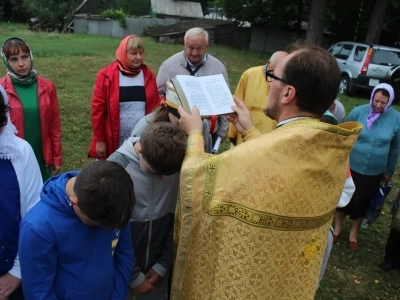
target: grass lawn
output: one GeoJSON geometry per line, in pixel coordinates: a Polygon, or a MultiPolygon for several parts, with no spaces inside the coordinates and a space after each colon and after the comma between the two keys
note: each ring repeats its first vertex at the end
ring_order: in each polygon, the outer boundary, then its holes
{"type": "MultiPolygon", "coordinates": [[[[0,41],[3,42],[7,37],[17,36],[26,40],[33,50],[35,68],[41,76],[46,77],[54,81],[57,88],[61,112],[63,153],[64,164],[62,170],[80,169],[88,162],[87,153],[91,135],[90,108],[91,96],[96,73],[115,59],[115,51],[121,39],[85,35],[46,33],[33,33],[26,30],[24,25],[0,23],[0,41]]],[[[353,252],[347,249],[347,238],[351,222],[345,220],[345,226],[339,245],[334,245],[324,278],[316,295],[316,299],[400,299],[400,272],[396,271],[385,273],[381,271],[378,266],[384,254],[384,249],[391,219],[390,208],[399,188],[399,175],[397,171],[393,179],[394,188],[387,202],[381,217],[371,228],[362,230],[359,240],[361,246],[359,251],[353,252]]],[[[265,64],[269,55],[255,52],[234,50],[225,47],[211,46],[209,52],[221,60],[227,68],[230,81],[230,88],[233,93],[242,72],[249,67],[265,64]]],[[[147,57],[146,62],[153,71],[157,73],[160,63],[171,55],[182,50],[183,46],[160,44],[147,37],[143,38],[146,48],[147,57]]],[[[344,96],[339,96],[348,113],[354,107],[368,102],[367,98],[352,98],[344,96]]],[[[0,65],[0,77],[5,73],[5,67],[0,65]]],[[[228,148],[228,143],[224,143],[224,149],[228,148]]]]}

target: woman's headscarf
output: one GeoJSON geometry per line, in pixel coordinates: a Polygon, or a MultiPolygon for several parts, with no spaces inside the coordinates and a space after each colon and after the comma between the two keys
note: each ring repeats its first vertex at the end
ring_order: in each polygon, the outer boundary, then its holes
{"type": "Polygon", "coordinates": [[[127,57],[127,47],[129,39],[133,38],[137,38],[139,37],[135,35],[131,35],[126,37],[121,41],[121,42],[117,50],[116,51],[116,57],[118,61],[118,67],[121,72],[128,75],[136,75],[141,71],[142,67],[142,65],[139,67],[134,69],[130,67],[130,64],[127,57]]]}
{"type": "MultiPolygon", "coordinates": [[[[21,155],[20,151],[17,146],[15,140],[15,135],[17,132],[16,127],[12,124],[9,112],[6,113],[7,119],[7,124],[3,128],[3,130],[0,135],[0,159],[16,159],[21,155]]],[[[8,106],[8,98],[4,89],[0,84],[0,92],[4,100],[4,104],[8,106]]]]}
{"type": "Polygon", "coordinates": [[[33,82],[36,78],[37,72],[33,67],[33,55],[31,49],[25,41],[17,37],[11,37],[6,40],[3,44],[1,48],[1,53],[0,53],[4,63],[7,69],[7,74],[9,75],[15,80],[21,83],[25,83],[28,84],[33,82]],[[15,73],[15,72],[11,67],[8,62],[8,60],[4,52],[4,45],[11,40],[19,40],[21,41],[28,47],[29,51],[30,59],[31,63],[30,66],[30,70],[28,74],[24,76],[21,76],[15,73]]]}
{"type": "Polygon", "coordinates": [[[371,129],[374,122],[384,113],[389,109],[393,102],[395,93],[391,85],[390,85],[386,83],[382,83],[378,85],[373,89],[373,90],[370,97],[370,113],[368,117],[367,118],[367,129],[369,130],[371,129]],[[383,89],[389,92],[389,99],[387,104],[384,109],[381,113],[375,112],[373,105],[373,101],[375,93],[377,89],[383,89]]]}

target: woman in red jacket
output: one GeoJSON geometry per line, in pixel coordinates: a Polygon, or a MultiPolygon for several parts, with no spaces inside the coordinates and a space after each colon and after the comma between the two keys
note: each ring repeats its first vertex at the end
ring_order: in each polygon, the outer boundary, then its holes
{"type": "Polygon", "coordinates": [[[138,36],[132,35],[124,38],[120,44],[116,52],[116,56],[117,60],[99,71],[97,75],[93,93],[91,114],[93,134],[89,151],[89,157],[100,159],[105,159],[116,150],[130,135],[137,122],[159,105],[159,99],[155,76],[151,70],[143,63],[145,55],[145,49],[142,41],[138,36]]]}
{"type": "Polygon", "coordinates": [[[50,176],[59,172],[62,164],[61,129],[59,108],[56,90],[55,86],[53,82],[37,75],[37,71],[33,69],[33,56],[31,50],[24,40],[19,38],[13,37],[5,41],[1,49],[1,56],[7,68],[7,75],[0,79],[0,83],[4,88],[8,95],[10,108],[11,120],[16,127],[18,131],[17,135],[27,141],[32,147],[40,167],[43,180],[47,180],[50,176]]]}

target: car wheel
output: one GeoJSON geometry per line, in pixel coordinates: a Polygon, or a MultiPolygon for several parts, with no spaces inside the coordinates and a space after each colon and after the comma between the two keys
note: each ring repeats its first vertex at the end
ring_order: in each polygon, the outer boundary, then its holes
{"type": "Polygon", "coordinates": [[[352,90],[351,87],[350,79],[347,75],[343,75],[345,76],[342,76],[339,88],[339,93],[343,94],[348,95],[350,94],[352,90]]]}

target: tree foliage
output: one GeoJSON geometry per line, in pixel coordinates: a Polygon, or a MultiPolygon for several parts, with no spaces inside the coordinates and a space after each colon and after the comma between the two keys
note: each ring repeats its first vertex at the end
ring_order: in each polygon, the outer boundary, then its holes
{"type": "Polygon", "coordinates": [[[386,13],[388,6],[390,0],[376,0],[372,14],[370,20],[365,40],[366,43],[378,43],[379,41],[380,36],[386,13]]]}
{"type": "MultiPolygon", "coordinates": [[[[312,0],[216,0],[211,2],[211,6],[222,8],[226,17],[235,20],[239,23],[249,22],[252,26],[261,27],[267,30],[273,29],[296,30],[300,33],[301,22],[309,22],[310,11],[312,0]]],[[[358,1],[338,0],[330,0],[326,2],[326,7],[324,17],[324,26],[325,32],[331,32],[326,36],[332,43],[342,40],[346,40],[364,42],[368,28],[371,22],[371,18],[374,7],[375,0],[362,0],[358,1]]],[[[400,0],[389,0],[389,6],[385,15],[379,42],[388,45],[393,45],[397,42],[400,43],[400,35],[398,29],[400,22],[400,0]]],[[[378,1],[380,6],[381,1],[378,1]]]]}
{"type": "MultiPolygon", "coordinates": [[[[148,15],[150,14],[151,2],[150,0],[118,0],[113,3],[112,7],[116,9],[120,9],[124,11],[127,15],[134,16],[139,16],[148,15]]],[[[109,1],[110,4],[113,1],[109,1]]]]}
{"type": "MultiPolygon", "coordinates": [[[[240,23],[250,22],[253,27],[260,27],[266,30],[295,30],[299,36],[304,36],[305,31],[301,29],[302,22],[308,22],[312,0],[216,0],[208,2],[204,0],[187,0],[201,3],[203,12],[206,12],[208,6],[222,8],[226,17],[240,23]]],[[[339,0],[327,0],[324,18],[324,29],[332,34],[324,36],[331,39],[331,43],[342,40],[346,40],[364,42],[369,25],[375,25],[371,18],[376,0],[361,0],[357,1],[339,0]]],[[[38,17],[42,23],[63,23],[67,19],[72,17],[72,12],[83,2],[81,0],[0,0],[0,20],[19,22],[27,22],[30,17],[38,17]]],[[[97,10],[92,12],[99,14],[103,11],[109,9],[121,10],[128,15],[135,16],[147,15],[151,13],[151,0],[89,0],[97,10]]],[[[400,44],[400,34],[398,30],[400,22],[400,0],[388,0],[389,2],[382,26],[379,43],[392,46],[400,44]]]]}
{"type": "Polygon", "coordinates": [[[37,17],[43,25],[44,24],[59,23],[63,24],[65,19],[69,19],[75,10],[82,2],[81,0],[23,0],[24,6],[31,16],[37,17]]]}
{"type": "Polygon", "coordinates": [[[28,12],[22,1],[18,0],[2,0],[4,1],[0,1],[0,20],[10,21],[17,22],[25,22],[28,20],[29,16],[28,12]]]}
{"type": "Polygon", "coordinates": [[[100,16],[104,18],[107,18],[118,21],[120,26],[123,28],[126,28],[126,21],[127,15],[121,10],[111,9],[107,9],[109,10],[104,10],[104,11],[100,13],[100,16]]]}
{"type": "Polygon", "coordinates": [[[234,0],[215,0],[214,5],[222,8],[227,18],[235,20],[240,23],[248,22],[252,24],[252,26],[274,29],[281,29],[296,28],[301,22],[299,24],[299,17],[302,19],[303,11],[309,8],[309,1],[301,0],[294,1],[292,0],[248,0],[244,1],[234,0]]]}
{"type": "Polygon", "coordinates": [[[347,0],[333,0],[328,2],[325,18],[326,29],[331,32],[333,41],[338,41],[343,40],[363,42],[366,34],[374,3],[374,0],[349,1],[347,0]]]}

